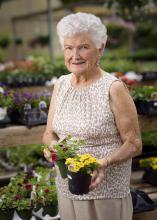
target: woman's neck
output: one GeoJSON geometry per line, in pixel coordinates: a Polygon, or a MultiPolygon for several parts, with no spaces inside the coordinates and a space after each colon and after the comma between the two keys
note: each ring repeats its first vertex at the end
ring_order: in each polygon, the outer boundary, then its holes
{"type": "Polygon", "coordinates": [[[99,68],[97,68],[94,72],[94,70],[91,72],[79,74],[75,73],[73,73],[71,81],[71,83],[75,88],[75,86],[78,87],[78,86],[81,87],[89,85],[96,81],[100,78],[101,78],[102,74],[102,70],[99,68]]]}

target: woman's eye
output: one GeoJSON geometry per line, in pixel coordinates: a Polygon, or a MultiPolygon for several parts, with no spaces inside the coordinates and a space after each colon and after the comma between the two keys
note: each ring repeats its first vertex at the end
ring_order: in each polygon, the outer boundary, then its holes
{"type": "Polygon", "coordinates": [[[84,46],[81,47],[84,49],[88,49],[88,47],[84,45],[84,46]]]}
{"type": "Polygon", "coordinates": [[[72,47],[66,47],[65,50],[72,50],[72,47]]]}

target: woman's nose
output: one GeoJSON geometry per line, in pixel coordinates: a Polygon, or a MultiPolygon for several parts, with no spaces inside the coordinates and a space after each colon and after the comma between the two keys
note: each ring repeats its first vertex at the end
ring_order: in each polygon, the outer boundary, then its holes
{"type": "Polygon", "coordinates": [[[72,55],[74,59],[76,59],[80,58],[80,56],[78,48],[74,48],[73,51],[72,55]]]}

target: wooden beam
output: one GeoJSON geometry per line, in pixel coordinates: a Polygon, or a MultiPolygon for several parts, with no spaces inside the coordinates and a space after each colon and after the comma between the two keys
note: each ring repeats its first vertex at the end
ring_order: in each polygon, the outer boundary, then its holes
{"type": "Polygon", "coordinates": [[[2,129],[0,129],[0,147],[13,146],[17,146],[27,144],[42,144],[42,136],[44,132],[45,128],[45,125],[41,125],[43,126],[37,126],[30,128],[25,127],[27,126],[12,126],[2,129]]]}
{"type": "Polygon", "coordinates": [[[151,116],[139,115],[139,122],[141,130],[142,131],[157,131],[157,116],[151,116]]]}
{"type": "MultiPolygon", "coordinates": [[[[46,125],[37,126],[30,128],[25,127],[27,126],[19,126],[15,125],[17,126],[11,126],[6,128],[0,129],[0,147],[10,146],[14,146],[28,144],[42,144],[42,136],[46,125]]],[[[139,116],[139,120],[141,131],[157,131],[157,117],[139,116]]]]}

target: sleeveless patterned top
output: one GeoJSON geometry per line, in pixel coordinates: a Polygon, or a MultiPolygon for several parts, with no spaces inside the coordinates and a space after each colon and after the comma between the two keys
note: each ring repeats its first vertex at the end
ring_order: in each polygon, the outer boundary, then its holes
{"type": "MultiPolygon", "coordinates": [[[[69,133],[74,137],[84,139],[87,144],[79,149],[79,153],[89,153],[99,159],[111,154],[111,153],[122,145],[121,139],[115,123],[114,117],[109,104],[109,91],[111,84],[117,80],[117,78],[108,73],[104,72],[102,77],[92,84],[82,88],[74,88],[71,84],[71,78],[72,74],[65,75],[60,77],[57,82],[58,90],[56,100],[56,107],[52,125],[54,131],[60,139],[65,138],[69,133]]],[[[74,195],[69,192],[67,179],[62,179],[58,171],[57,173],[56,182],[58,190],[67,197],[76,200],[85,200],[109,198],[119,198],[126,197],[130,192],[131,159],[118,165],[110,165],[106,170],[104,179],[97,188],[87,194],[79,195],[74,195]]]]}

